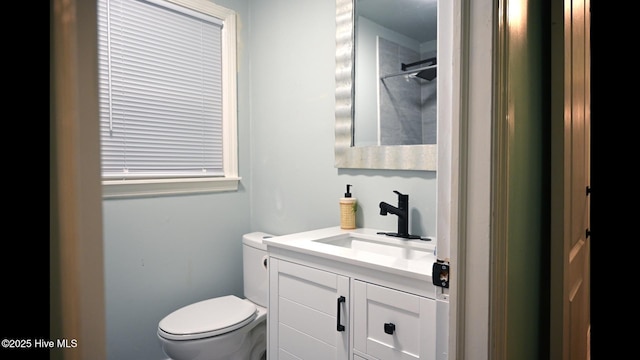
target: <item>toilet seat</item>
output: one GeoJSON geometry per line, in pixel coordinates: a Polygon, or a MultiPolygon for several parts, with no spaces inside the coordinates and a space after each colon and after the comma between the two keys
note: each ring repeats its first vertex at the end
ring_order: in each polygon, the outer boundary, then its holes
{"type": "Polygon", "coordinates": [[[166,339],[175,340],[189,340],[200,339],[220,335],[241,328],[255,319],[258,313],[256,305],[248,300],[241,299],[233,295],[220,297],[206,300],[191,304],[177,310],[168,315],[160,321],[158,326],[159,334],[166,339]]]}

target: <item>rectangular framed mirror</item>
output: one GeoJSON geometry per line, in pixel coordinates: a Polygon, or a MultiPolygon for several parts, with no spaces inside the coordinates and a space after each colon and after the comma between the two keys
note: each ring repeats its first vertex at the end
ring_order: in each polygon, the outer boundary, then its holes
{"type": "Polygon", "coordinates": [[[437,105],[438,77],[437,28],[437,0],[336,0],[336,57],[335,166],[341,168],[414,170],[436,171],[438,110],[437,105]]]}

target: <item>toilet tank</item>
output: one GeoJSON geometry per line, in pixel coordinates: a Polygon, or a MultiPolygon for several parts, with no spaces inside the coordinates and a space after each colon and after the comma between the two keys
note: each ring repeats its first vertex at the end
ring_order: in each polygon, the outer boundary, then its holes
{"type": "Polygon", "coordinates": [[[267,247],[261,240],[274,236],[269,234],[261,232],[254,232],[243,235],[243,270],[244,296],[256,304],[267,308],[268,286],[267,247]]]}

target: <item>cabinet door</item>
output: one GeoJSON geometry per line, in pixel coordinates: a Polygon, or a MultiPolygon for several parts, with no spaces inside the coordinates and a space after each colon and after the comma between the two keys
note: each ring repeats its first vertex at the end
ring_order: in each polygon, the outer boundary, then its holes
{"type": "Polygon", "coordinates": [[[349,354],[349,312],[349,278],[329,272],[277,259],[271,257],[269,275],[268,333],[269,349],[269,359],[287,360],[291,359],[318,360],[347,359],[349,354]]]}
{"type": "Polygon", "coordinates": [[[408,293],[356,280],[354,280],[353,306],[354,318],[354,353],[362,353],[378,359],[391,360],[436,359],[436,305],[434,300],[408,293]]]}

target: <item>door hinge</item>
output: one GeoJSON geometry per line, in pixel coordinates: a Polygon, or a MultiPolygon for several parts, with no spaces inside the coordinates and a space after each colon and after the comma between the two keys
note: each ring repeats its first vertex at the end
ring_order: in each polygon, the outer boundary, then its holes
{"type": "Polygon", "coordinates": [[[585,231],[585,234],[586,238],[589,238],[591,234],[590,228],[589,230],[588,227],[585,231]]]}

